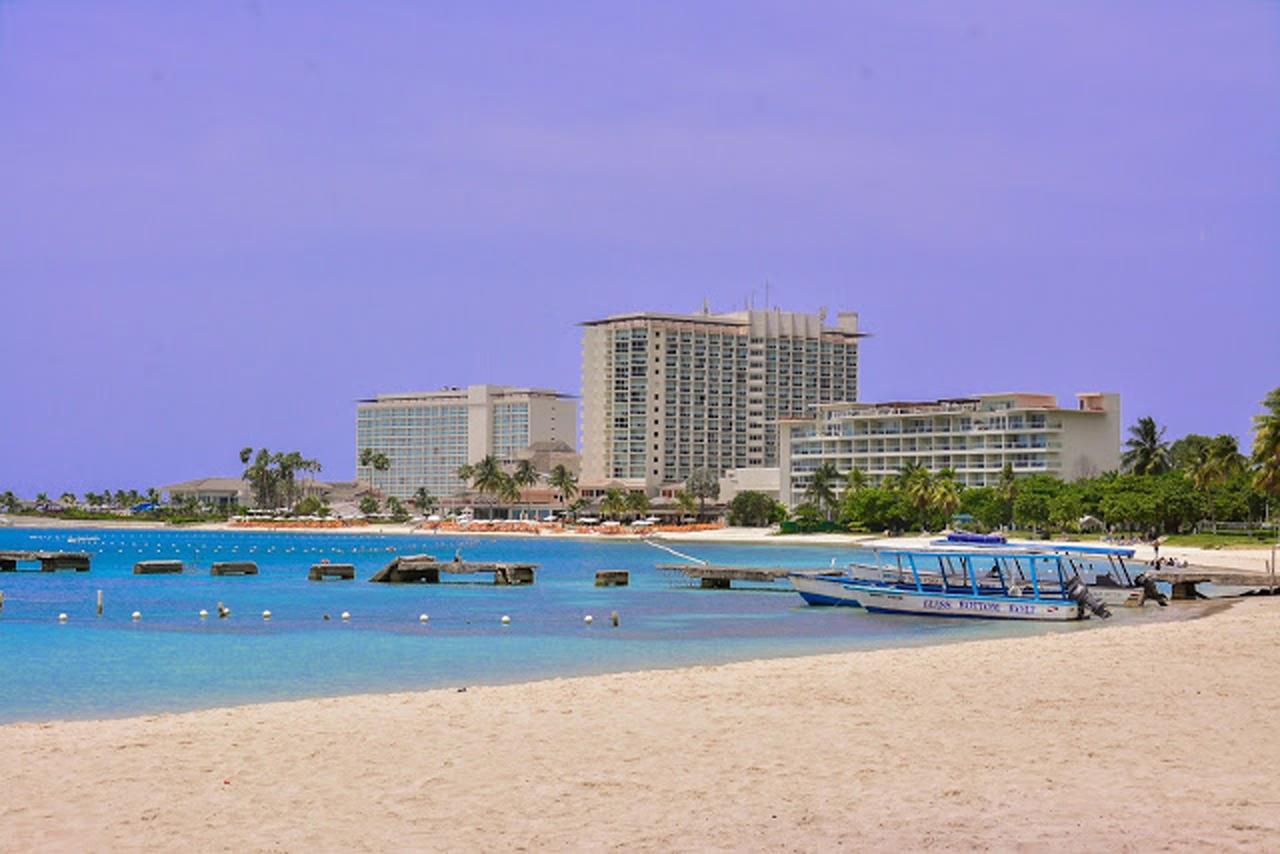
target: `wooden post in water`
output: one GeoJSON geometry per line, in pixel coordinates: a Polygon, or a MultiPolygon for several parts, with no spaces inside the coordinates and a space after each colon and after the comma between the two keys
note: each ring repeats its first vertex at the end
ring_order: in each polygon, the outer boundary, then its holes
{"type": "Polygon", "coordinates": [[[4,595],[3,591],[0,591],[0,612],[4,611],[3,610],[4,600],[4,595]]]}
{"type": "Polygon", "coordinates": [[[96,601],[97,615],[102,617],[103,611],[103,592],[100,588],[97,592],[97,603],[96,601]]]}

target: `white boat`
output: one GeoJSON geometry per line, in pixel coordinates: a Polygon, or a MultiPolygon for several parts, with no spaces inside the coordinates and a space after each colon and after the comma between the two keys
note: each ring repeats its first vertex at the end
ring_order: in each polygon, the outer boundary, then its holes
{"type": "Polygon", "coordinates": [[[961,550],[933,551],[878,551],[876,565],[856,565],[848,575],[789,575],[788,579],[808,604],[860,606],[870,612],[995,619],[1066,621],[1084,619],[1090,612],[1106,618],[1110,615],[1106,605],[1093,596],[1078,574],[1068,569],[1061,554],[1037,553],[1004,554],[961,550]]]}

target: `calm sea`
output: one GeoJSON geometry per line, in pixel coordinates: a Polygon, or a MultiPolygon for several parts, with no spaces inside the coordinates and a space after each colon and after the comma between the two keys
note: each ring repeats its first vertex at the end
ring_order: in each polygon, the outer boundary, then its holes
{"type": "MultiPolygon", "coordinates": [[[[4,602],[0,617],[0,722],[113,716],[305,697],[456,686],[937,642],[1002,635],[1083,628],[871,616],[857,609],[810,608],[785,588],[707,592],[654,566],[680,560],[643,543],[526,538],[427,537],[174,531],[63,530],[0,528],[0,549],[82,550],[94,554],[91,573],[0,573],[4,602]],[[540,565],[534,586],[500,587],[451,578],[438,586],[369,584],[366,579],[397,554],[429,553],[447,561],[459,550],[466,559],[534,562],[540,565]],[[323,559],[356,564],[358,581],[308,582],[307,568],[323,559]],[[134,576],[132,566],[143,559],[182,559],[189,568],[181,576],[134,576]],[[251,559],[261,568],[257,577],[210,577],[212,561],[251,559]],[[601,589],[592,584],[599,569],[630,569],[631,587],[601,589]],[[215,617],[219,600],[233,610],[229,620],[215,617]],[[98,618],[94,599],[103,591],[106,613],[98,618]],[[620,612],[620,628],[608,625],[612,610],[620,612]]],[[[673,544],[678,549],[714,563],[819,567],[853,561],[860,553],[849,547],[673,544]]]]}

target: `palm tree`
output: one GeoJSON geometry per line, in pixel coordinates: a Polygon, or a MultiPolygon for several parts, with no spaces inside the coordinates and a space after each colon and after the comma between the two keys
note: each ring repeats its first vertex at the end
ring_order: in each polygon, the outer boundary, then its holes
{"type": "Polygon", "coordinates": [[[146,500],[154,505],[159,505],[161,496],[159,491],[156,487],[152,487],[147,490],[146,496],[146,500]]]}
{"type": "Polygon", "coordinates": [[[818,509],[825,512],[827,521],[830,521],[835,500],[835,483],[839,478],[839,474],[834,464],[829,461],[825,461],[813,472],[810,482],[805,491],[805,497],[818,509]]]}
{"type": "Polygon", "coordinates": [[[1254,417],[1254,435],[1252,461],[1257,468],[1254,478],[1254,486],[1261,492],[1270,496],[1280,496],[1280,386],[1268,393],[1262,404],[1265,408],[1264,412],[1254,417]]]}
{"type": "Polygon", "coordinates": [[[1168,443],[1164,441],[1165,428],[1158,426],[1151,416],[1144,416],[1134,425],[1129,428],[1130,437],[1125,444],[1126,450],[1122,458],[1122,465],[1125,470],[1138,475],[1159,474],[1169,469],[1168,443]]]}
{"type": "Polygon", "coordinates": [[[496,499],[501,496],[510,479],[502,469],[497,459],[490,454],[471,467],[471,483],[481,496],[492,494],[496,499]]]}
{"type": "Polygon", "coordinates": [[[674,497],[676,504],[683,516],[690,516],[695,514],[698,509],[698,502],[694,495],[686,489],[681,489],[676,492],[674,497]]]}
{"type": "Polygon", "coordinates": [[[1199,450],[1189,469],[1190,476],[1197,488],[1208,490],[1223,486],[1233,478],[1245,470],[1246,462],[1245,457],[1239,452],[1238,439],[1230,434],[1221,434],[1211,440],[1199,450]]]}
{"type": "Polygon", "coordinates": [[[497,495],[499,499],[510,504],[514,504],[519,502],[521,497],[521,489],[514,477],[503,472],[498,486],[497,495]]]}
{"type": "Polygon", "coordinates": [[[76,497],[74,493],[70,492],[65,492],[60,495],[59,501],[62,505],[70,507],[76,503],[76,497]]]}
{"type": "Polygon", "coordinates": [[[618,487],[610,487],[606,492],[603,498],[601,506],[601,510],[604,515],[613,518],[615,518],[626,512],[628,508],[627,497],[623,490],[618,487]]]}
{"type": "Polygon", "coordinates": [[[927,525],[927,518],[934,503],[934,486],[933,479],[927,469],[918,464],[912,464],[904,467],[898,475],[902,483],[902,488],[910,502],[919,514],[921,529],[925,529],[927,525]]]}
{"type": "Polygon", "coordinates": [[[559,495],[562,503],[572,500],[578,493],[577,481],[573,474],[562,464],[558,464],[552,469],[548,478],[548,483],[559,495]]]}
{"type": "Polygon", "coordinates": [[[931,502],[934,508],[941,512],[946,519],[950,520],[960,503],[960,486],[955,479],[954,471],[950,469],[943,469],[934,480],[931,502]]]}
{"type": "Polygon", "coordinates": [[[242,448],[239,454],[239,458],[242,464],[247,465],[252,457],[254,448],[247,446],[242,448]]]}
{"type": "Polygon", "coordinates": [[[10,490],[6,490],[0,497],[0,506],[4,507],[6,512],[13,513],[20,504],[20,499],[10,490]]]}
{"type": "Polygon", "coordinates": [[[868,484],[866,473],[862,470],[855,467],[850,469],[846,476],[845,489],[847,493],[855,493],[865,488],[868,484]]]}
{"type": "Polygon", "coordinates": [[[457,468],[456,473],[457,478],[465,485],[469,485],[472,479],[474,472],[474,468],[472,465],[464,463],[457,468]]]}
{"type": "Polygon", "coordinates": [[[49,502],[48,494],[44,492],[41,492],[37,494],[35,501],[38,509],[46,509],[49,502]]]}
{"type": "Polygon", "coordinates": [[[635,491],[629,493],[626,497],[626,508],[628,512],[639,518],[648,512],[650,504],[649,500],[645,493],[641,491],[635,491]]]}
{"type": "Polygon", "coordinates": [[[426,487],[419,487],[416,491],[413,500],[414,505],[421,513],[426,514],[436,506],[436,500],[426,487]]]}
{"type": "Polygon", "coordinates": [[[512,474],[512,477],[516,485],[521,488],[526,488],[536,485],[541,479],[541,475],[536,469],[530,460],[520,460],[512,474]]]}

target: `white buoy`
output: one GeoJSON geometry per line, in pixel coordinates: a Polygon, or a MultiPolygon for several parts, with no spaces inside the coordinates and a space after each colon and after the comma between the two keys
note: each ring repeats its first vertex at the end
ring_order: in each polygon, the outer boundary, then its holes
{"type": "Polygon", "coordinates": [[[429,621],[429,616],[424,613],[419,616],[419,621],[424,624],[429,621]]]}
{"type": "Polygon", "coordinates": [[[270,620],[273,613],[269,610],[264,610],[262,613],[262,618],[265,620],[270,620]]]}
{"type": "Polygon", "coordinates": [[[206,619],[208,616],[208,611],[202,608],[198,613],[199,619],[206,619]]]}
{"type": "Polygon", "coordinates": [[[503,615],[501,618],[501,623],[504,625],[509,625],[511,621],[510,617],[507,615],[503,615]]]}
{"type": "Polygon", "coordinates": [[[132,621],[140,621],[142,614],[138,611],[133,611],[131,617],[132,621]]]}
{"type": "Polygon", "coordinates": [[[593,622],[593,616],[589,614],[584,617],[584,623],[590,626],[593,622]]]}
{"type": "Polygon", "coordinates": [[[344,611],[341,615],[341,619],[345,621],[350,620],[350,612],[344,611]]]}
{"type": "Polygon", "coordinates": [[[68,619],[68,615],[65,613],[60,613],[58,616],[58,621],[65,623],[68,619]]]}

